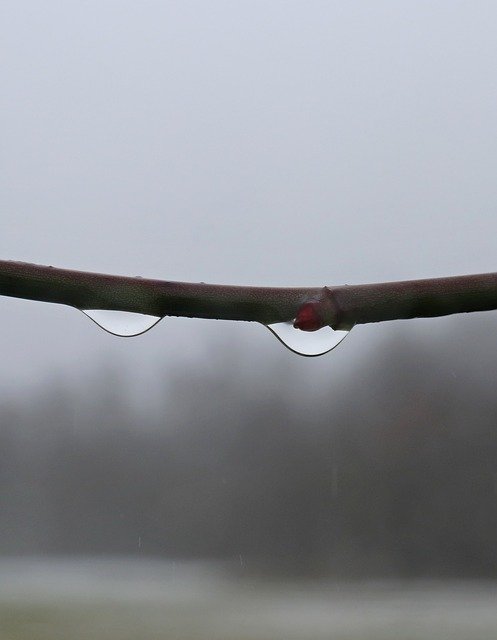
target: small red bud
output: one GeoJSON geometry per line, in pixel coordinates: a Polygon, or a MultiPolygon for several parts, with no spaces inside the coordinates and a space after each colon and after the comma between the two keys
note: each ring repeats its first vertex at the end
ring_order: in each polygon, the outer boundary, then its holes
{"type": "Polygon", "coordinates": [[[321,304],[317,301],[311,301],[303,304],[299,309],[293,324],[294,328],[310,332],[321,329],[325,324],[321,316],[320,309],[321,304]]]}

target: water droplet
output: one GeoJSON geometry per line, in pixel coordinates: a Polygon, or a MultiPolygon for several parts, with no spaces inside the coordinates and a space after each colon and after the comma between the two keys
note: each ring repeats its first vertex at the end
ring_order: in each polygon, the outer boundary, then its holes
{"type": "Polygon", "coordinates": [[[348,334],[350,330],[335,330],[328,326],[322,328],[316,331],[309,332],[294,328],[293,322],[284,322],[267,325],[268,329],[290,350],[300,355],[307,356],[318,356],[327,353],[336,347],[348,334]]]}
{"type": "Polygon", "coordinates": [[[122,337],[131,337],[140,335],[148,331],[162,319],[161,317],[153,316],[138,313],[110,310],[91,309],[87,310],[82,310],[83,313],[104,330],[114,335],[122,337]]]}

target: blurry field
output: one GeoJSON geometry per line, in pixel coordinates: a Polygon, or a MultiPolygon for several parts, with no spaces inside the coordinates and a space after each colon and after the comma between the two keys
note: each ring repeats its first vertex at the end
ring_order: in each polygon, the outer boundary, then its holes
{"type": "Polygon", "coordinates": [[[497,635],[497,586],[493,583],[337,583],[311,582],[287,583],[230,577],[213,565],[167,563],[161,562],[73,560],[67,561],[8,561],[0,562],[0,640],[23,640],[28,639],[163,640],[318,640],[325,639],[348,640],[419,640],[496,639],[497,635]]]}

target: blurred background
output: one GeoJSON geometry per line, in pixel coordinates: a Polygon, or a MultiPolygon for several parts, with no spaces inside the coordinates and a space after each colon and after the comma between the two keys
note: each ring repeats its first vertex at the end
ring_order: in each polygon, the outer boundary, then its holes
{"type": "MultiPolygon", "coordinates": [[[[145,335],[131,339],[114,338],[71,308],[0,297],[0,639],[6,638],[213,638],[496,638],[497,513],[495,313],[358,326],[333,353],[311,360],[289,353],[264,327],[254,324],[167,318],[145,335]]],[[[323,286],[495,271],[497,145],[496,4],[489,2],[324,2],[130,1],[44,2],[3,0],[0,7],[1,62],[0,257],[75,269],[178,280],[250,285],[323,286]]]]}

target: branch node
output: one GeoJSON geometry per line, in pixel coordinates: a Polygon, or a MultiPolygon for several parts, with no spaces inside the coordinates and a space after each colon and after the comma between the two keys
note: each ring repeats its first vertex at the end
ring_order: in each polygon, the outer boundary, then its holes
{"type": "Polygon", "coordinates": [[[326,326],[330,326],[334,329],[349,329],[343,319],[343,313],[332,290],[324,286],[319,297],[307,301],[299,307],[293,326],[297,329],[308,332],[316,331],[326,326]]]}
{"type": "Polygon", "coordinates": [[[349,330],[353,328],[353,323],[347,322],[344,313],[332,288],[325,286],[323,289],[323,293],[322,306],[325,311],[326,324],[335,330],[349,330]]]}

